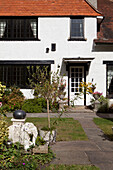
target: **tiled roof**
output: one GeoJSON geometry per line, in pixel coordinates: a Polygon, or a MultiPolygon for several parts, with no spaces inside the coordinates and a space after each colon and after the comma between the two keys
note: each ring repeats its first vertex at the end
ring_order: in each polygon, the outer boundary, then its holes
{"type": "Polygon", "coordinates": [[[101,14],[88,4],[86,0],[0,0],[0,16],[81,16],[83,15],[88,16],[100,16],[101,14]]]}
{"type": "Polygon", "coordinates": [[[102,42],[103,39],[103,43],[112,42],[113,44],[113,0],[98,0],[98,10],[102,12],[105,17],[102,23],[101,22],[100,32],[98,34],[98,42],[102,42]]]}

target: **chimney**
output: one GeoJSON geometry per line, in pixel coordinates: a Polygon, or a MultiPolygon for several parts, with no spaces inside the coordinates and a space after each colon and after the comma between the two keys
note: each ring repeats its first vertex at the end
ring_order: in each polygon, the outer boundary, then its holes
{"type": "Polygon", "coordinates": [[[88,2],[95,8],[97,9],[97,0],[85,0],[88,2]]]}

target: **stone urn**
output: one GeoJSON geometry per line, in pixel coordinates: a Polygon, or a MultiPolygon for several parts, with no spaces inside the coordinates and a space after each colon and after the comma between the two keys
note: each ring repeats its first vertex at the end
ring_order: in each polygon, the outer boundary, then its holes
{"type": "Polygon", "coordinates": [[[62,100],[63,100],[63,99],[65,96],[66,95],[62,94],[58,97],[62,100]]]}
{"type": "Polygon", "coordinates": [[[93,94],[93,97],[96,99],[94,100],[98,100],[99,96],[98,94],[93,94]]]}
{"type": "Polygon", "coordinates": [[[50,143],[55,143],[56,141],[56,130],[49,131],[45,130],[39,129],[39,132],[40,138],[41,136],[48,146],[50,143]]]}
{"type": "Polygon", "coordinates": [[[22,110],[16,110],[13,114],[14,119],[25,119],[26,116],[26,112],[22,110]]]}

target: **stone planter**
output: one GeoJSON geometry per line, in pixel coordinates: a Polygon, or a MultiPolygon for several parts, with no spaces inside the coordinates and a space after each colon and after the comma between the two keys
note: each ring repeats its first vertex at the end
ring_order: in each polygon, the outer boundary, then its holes
{"type": "Polygon", "coordinates": [[[60,112],[64,110],[64,105],[68,102],[66,101],[61,100],[57,103],[59,103],[59,107],[58,111],[60,112]]]}
{"type": "Polygon", "coordinates": [[[63,95],[63,94],[58,97],[62,100],[63,99],[65,95],[63,95]]]}
{"type": "Polygon", "coordinates": [[[97,100],[95,100],[94,103],[94,112],[97,112],[100,104],[101,103],[97,100]]]}
{"type": "Polygon", "coordinates": [[[40,153],[48,153],[48,146],[46,145],[41,145],[39,146],[35,146],[35,148],[33,148],[33,154],[40,153]]]}
{"type": "Polygon", "coordinates": [[[93,96],[97,101],[99,97],[98,94],[93,94],[93,96]]]}
{"type": "Polygon", "coordinates": [[[56,130],[49,131],[41,130],[40,128],[39,133],[40,137],[42,137],[45,142],[46,140],[46,144],[49,145],[51,143],[55,143],[56,141],[56,130]]]}

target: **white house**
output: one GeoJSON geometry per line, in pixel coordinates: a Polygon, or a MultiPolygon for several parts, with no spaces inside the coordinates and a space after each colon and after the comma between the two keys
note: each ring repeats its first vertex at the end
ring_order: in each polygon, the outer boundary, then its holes
{"type": "MultiPolygon", "coordinates": [[[[65,73],[66,85],[66,90],[69,101],[80,91],[79,86],[80,81],[92,82],[97,84],[97,90],[105,95],[109,95],[112,96],[113,90],[112,75],[113,77],[113,43],[112,38],[108,39],[102,38],[98,38],[101,28],[100,26],[103,21],[104,17],[104,12],[102,13],[97,10],[98,4],[96,0],[89,0],[89,2],[85,0],[0,0],[0,81],[6,84],[7,87],[15,84],[21,88],[26,98],[31,98],[32,96],[31,90],[27,88],[27,81],[28,75],[27,70],[27,66],[38,65],[48,65],[51,71],[56,71],[58,66],[60,66],[61,74],[65,73]]],[[[80,100],[76,101],[76,105],[88,105],[90,102],[90,96],[84,94],[80,100]]],[[[113,5],[112,1],[107,0],[113,5]]],[[[97,0],[104,2],[105,0],[97,0]]]]}

